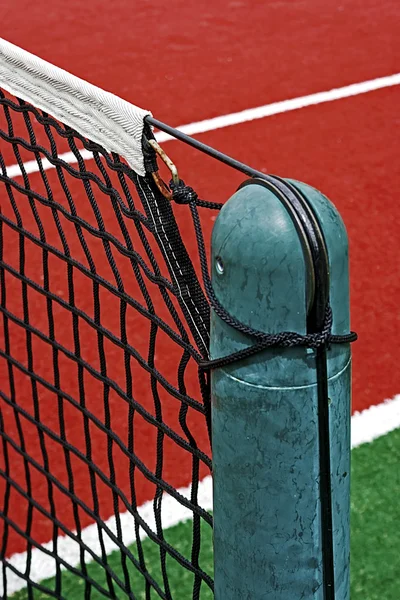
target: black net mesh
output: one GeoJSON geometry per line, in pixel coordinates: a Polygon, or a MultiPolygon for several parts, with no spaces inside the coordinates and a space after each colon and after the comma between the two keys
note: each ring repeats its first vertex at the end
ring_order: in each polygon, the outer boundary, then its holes
{"type": "Polygon", "coordinates": [[[17,598],[180,598],[179,581],[188,581],[192,598],[212,598],[212,571],[203,554],[210,555],[212,517],[199,498],[199,482],[208,480],[211,473],[209,381],[197,364],[208,357],[209,306],[196,275],[198,263],[195,237],[188,207],[178,207],[177,216],[150,176],[139,177],[120,159],[26,103],[0,93],[0,285],[2,321],[0,328],[0,507],[1,513],[0,546],[3,598],[11,598],[18,587],[17,598]],[[185,517],[190,519],[188,551],[168,535],[167,527],[185,517]],[[171,572],[180,573],[177,581],[171,581],[171,572]]]}

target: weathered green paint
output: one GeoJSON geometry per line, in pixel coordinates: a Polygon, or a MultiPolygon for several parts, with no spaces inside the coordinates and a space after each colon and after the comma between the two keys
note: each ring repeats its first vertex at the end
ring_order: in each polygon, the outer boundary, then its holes
{"type": "MultiPolygon", "coordinates": [[[[319,471],[316,372],[314,351],[302,348],[267,350],[253,357],[212,372],[212,406],[213,440],[215,592],[215,600],[323,600],[318,475],[319,471]]],[[[265,187],[255,184],[238,190],[221,211],[213,230],[211,263],[213,287],[220,302],[231,314],[255,328],[270,333],[289,330],[305,333],[309,273],[300,239],[288,213],[279,200],[265,187]],[[223,266],[223,274],[217,270],[217,258],[223,266]]],[[[336,600],[349,600],[350,375],[350,345],[333,345],[328,353],[335,558],[336,600]]],[[[305,194],[321,225],[329,254],[334,333],[347,333],[349,329],[348,251],[346,232],[342,220],[333,205],[319,192],[301,183],[291,182],[305,194]]],[[[230,327],[212,314],[211,355],[213,359],[228,354],[253,343],[249,338],[230,327]]]]}

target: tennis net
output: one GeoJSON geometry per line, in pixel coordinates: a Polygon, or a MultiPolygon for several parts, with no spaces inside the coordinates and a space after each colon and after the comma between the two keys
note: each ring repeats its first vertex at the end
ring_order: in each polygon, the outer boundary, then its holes
{"type": "Polygon", "coordinates": [[[74,575],[75,597],[180,598],[177,583],[169,581],[172,570],[189,581],[192,598],[212,597],[212,569],[203,559],[203,533],[212,527],[210,496],[211,485],[209,380],[198,364],[208,356],[210,306],[197,276],[198,264],[197,248],[188,206],[173,207],[154,175],[157,165],[153,147],[147,142],[154,137],[143,117],[149,114],[58,69],[0,39],[0,285],[2,325],[0,336],[0,433],[2,448],[0,463],[0,543],[2,562],[0,585],[2,596],[70,598],[67,575],[74,575]],[[189,551],[173,545],[165,528],[187,517],[191,522],[189,551]],[[102,578],[93,576],[93,564],[102,567],[102,578]],[[117,560],[108,557],[117,550],[117,560]]]}

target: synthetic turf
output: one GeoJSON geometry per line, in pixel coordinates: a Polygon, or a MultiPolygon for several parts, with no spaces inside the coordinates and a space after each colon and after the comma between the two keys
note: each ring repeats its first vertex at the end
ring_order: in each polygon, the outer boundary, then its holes
{"type": "MultiPolygon", "coordinates": [[[[232,2],[228,12],[222,2],[190,4],[177,0],[167,3],[155,0],[133,9],[121,0],[115,0],[112,12],[103,0],[94,0],[84,6],[76,0],[66,3],[56,0],[49,11],[43,0],[22,0],[7,7],[2,36],[85,78],[136,103],[151,107],[154,115],[175,125],[389,74],[398,70],[400,48],[396,26],[400,3],[389,0],[380,5],[372,0],[342,0],[328,4],[323,0],[309,0],[299,3],[256,3],[232,2]]],[[[398,267],[397,205],[394,195],[399,176],[394,129],[398,116],[399,88],[308,109],[205,135],[202,139],[259,168],[304,180],[321,189],[333,199],[343,213],[350,234],[353,326],[360,334],[360,341],[354,345],[354,408],[360,410],[399,392],[400,374],[396,363],[397,341],[393,318],[397,311],[400,275],[398,267]]],[[[203,170],[203,158],[174,143],[168,147],[184,178],[208,199],[223,200],[243,178],[205,158],[209,167],[203,170]]],[[[178,470],[171,464],[171,479],[174,484],[178,470]]],[[[44,531],[42,541],[49,541],[48,533],[44,531]]],[[[147,492],[141,489],[145,501],[147,492]]]]}
{"type": "MultiPolygon", "coordinates": [[[[351,517],[352,521],[351,550],[351,600],[398,600],[398,524],[400,520],[400,506],[397,500],[400,494],[400,430],[396,430],[370,444],[365,444],[352,451],[352,488],[351,517]]],[[[174,561],[170,560],[168,566],[172,586],[171,590],[174,600],[187,600],[191,595],[193,580],[191,574],[175,568],[174,561]]],[[[166,531],[167,538],[185,557],[190,555],[190,523],[185,522],[166,531]]],[[[212,568],[212,540],[209,528],[203,530],[202,554],[200,561],[201,567],[209,573],[212,568]]],[[[63,580],[63,589],[65,597],[72,600],[84,600],[83,592],[74,576],[64,573],[63,580]]],[[[149,540],[145,540],[143,545],[150,572],[157,577],[159,573],[159,552],[149,540]]],[[[109,565],[121,576],[120,555],[115,551],[109,558],[109,565]]],[[[104,573],[92,563],[88,569],[91,576],[100,583],[104,583],[104,573]]],[[[204,587],[200,600],[212,600],[212,594],[204,587]]],[[[26,600],[27,594],[22,590],[13,596],[13,600],[26,600]]],[[[144,583],[138,579],[138,600],[146,599],[141,590],[144,583]]],[[[35,600],[40,600],[49,597],[42,593],[35,593],[35,600]]],[[[95,592],[92,596],[93,600],[103,597],[95,592]]],[[[52,589],[52,581],[48,580],[45,584],[52,589]]],[[[136,555],[135,545],[131,548],[136,555]]],[[[126,597],[121,593],[118,598],[126,597]]]]}
{"type": "Polygon", "coordinates": [[[378,439],[372,445],[364,445],[353,451],[352,486],[352,600],[399,600],[399,567],[400,553],[399,538],[400,504],[398,500],[400,496],[400,428],[390,434],[378,439]]]}

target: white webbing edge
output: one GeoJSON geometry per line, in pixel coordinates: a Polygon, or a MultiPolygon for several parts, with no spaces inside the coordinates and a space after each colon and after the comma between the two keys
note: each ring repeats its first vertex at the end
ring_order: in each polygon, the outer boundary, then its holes
{"type": "Polygon", "coordinates": [[[122,99],[91,84],[0,38],[0,87],[12,94],[30,103],[69,126],[85,137],[101,145],[108,151],[117,153],[124,157],[135,172],[141,175],[145,175],[144,160],[142,149],[142,136],[145,116],[152,114],[148,111],[137,107],[122,99]]]}

